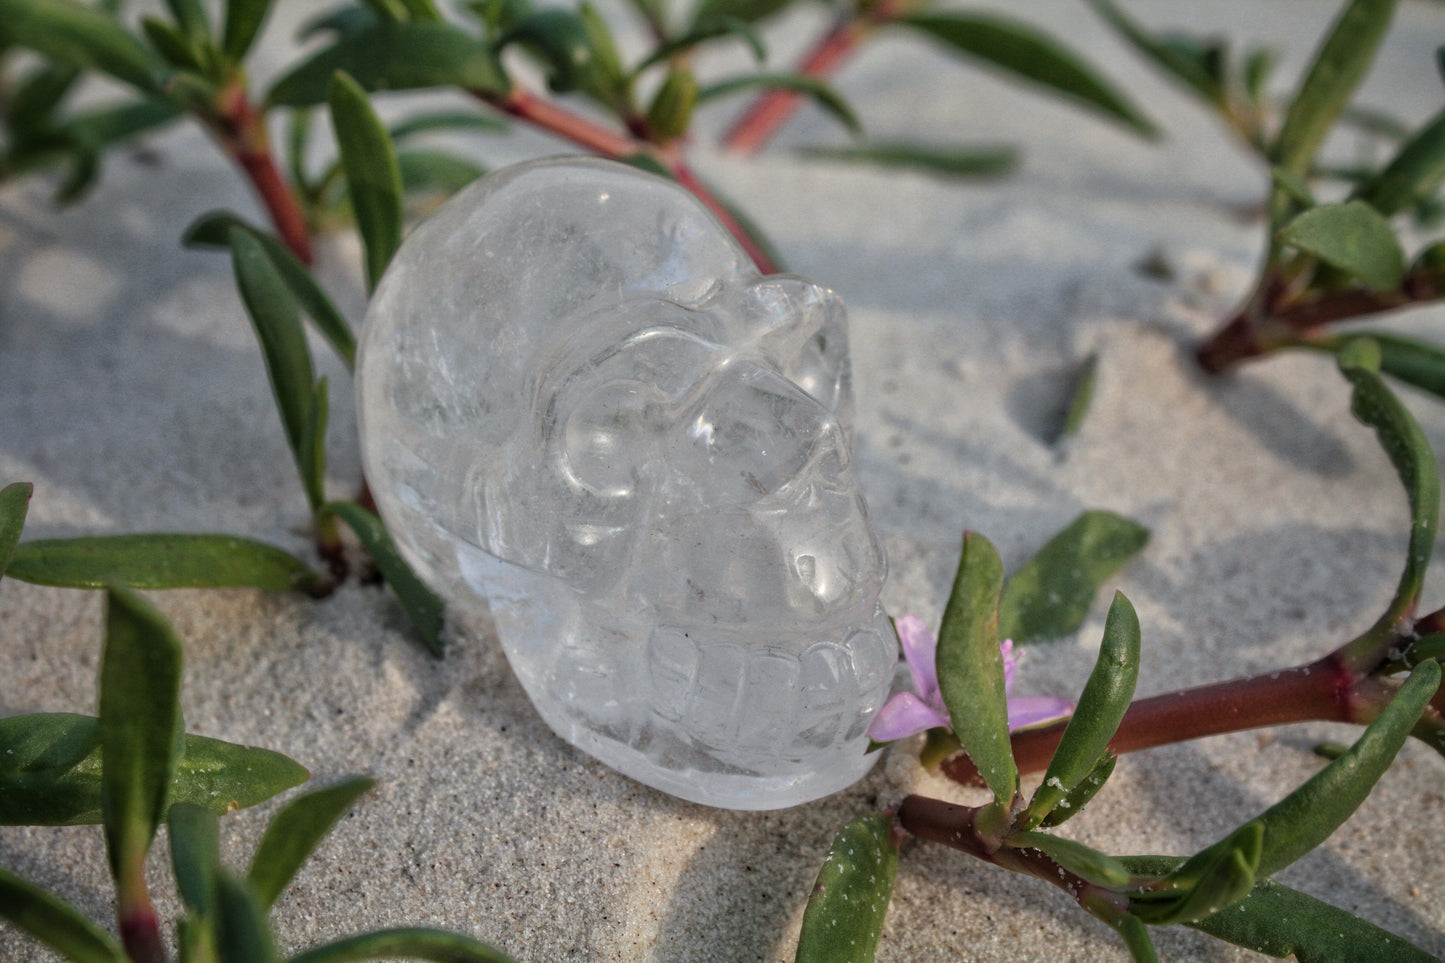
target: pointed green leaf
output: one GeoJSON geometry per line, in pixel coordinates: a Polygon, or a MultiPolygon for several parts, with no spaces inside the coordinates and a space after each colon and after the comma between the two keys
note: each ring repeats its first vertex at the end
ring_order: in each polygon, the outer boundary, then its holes
{"type": "Polygon", "coordinates": [[[1270,171],[1271,179],[1274,185],[1285,192],[1294,203],[1302,210],[1315,207],[1317,202],[1304,177],[1279,167],[1272,167],[1270,171]]]}
{"type": "Polygon", "coordinates": [[[1000,805],[1008,805],[1018,791],[1019,776],[1010,745],[1004,678],[998,629],[998,607],[1002,581],[1002,564],[994,547],[982,536],[966,532],[954,584],[940,626],[936,662],[939,685],[955,733],[1000,805]]]}
{"type": "Polygon", "coordinates": [[[1272,150],[1274,163],[1297,175],[1306,175],[1326,135],[1347,104],[1371,63],[1392,17],[1397,0],[1350,0],[1319,49],[1288,109],[1272,150]]]}
{"type": "Polygon", "coordinates": [[[101,792],[107,848],[114,877],[123,902],[127,891],[144,891],[144,860],[163,816],[176,767],[181,730],[180,694],[182,645],[162,615],[139,597],[119,588],[107,591],[106,638],[100,672],[98,737],[101,751],[101,792]]]}
{"type": "Polygon", "coordinates": [[[231,230],[236,229],[246,232],[258,242],[269,257],[273,266],[321,335],[332,347],[350,370],[354,368],[356,340],[348,322],[322,288],[313,273],[275,236],[248,223],[230,212],[214,211],[199,218],[188,227],[182,239],[187,246],[229,248],[231,230]]]}
{"type": "Polygon", "coordinates": [[[0,917],[76,963],[129,963],[129,958],[112,938],[72,906],[50,893],[0,867],[0,917]]]}
{"type": "Polygon", "coordinates": [[[1130,897],[1130,912],[1146,922],[1155,925],[1192,922],[1209,916],[1245,897],[1254,888],[1265,828],[1257,821],[1251,821],[1218,842],[1197,854],[1161,879],[1158,887],[1130,897]]]}
{"type": "Polygon", "coordinates": [[[1379,442],[1389,457],[1406,490],[1412,521],[1406,562],[1392,603],[1370,630],[1340,650],[1346,661],[1354,665],[1373,665],[1391,645],[1398,622],[1414,609],[1433,550],[1440,503],[1440,479],[1428,440],[1410,412],[1388,388],[1379,374],[1381,354],[1379,344],[1370,339],[1356,338],[1341,350],[1339,362],[1342,373],[1353,384],[1352,411],[1356,418],[1375,429],[1379,442]]]}
{"type": "Polygon", "coordinates": [[[863,163],[888,168],[912,169],[945,177],[966,178],[983,178],[1000,176],[1014,169],[1019,161],[1019,150],[1010,146],[990,147],[945,147],[902,142],[888,142],[870,141],[867,145],[839,148],[805,148],[800,151],[804,156],[820,159],[863,163]]]}
{"type": "MultiPolygon", "coordinates": [[[[1380,349],[1380,372],[1441,398],[1445,398],[1445,347],[1403,336],[1372,330],[1369,337],[1380,349]]],[[[1357,336],[1320,339],[1307,345],[1338,354],[1357,336]]]]}
{"type": "Polygon", "coordinates": [[[269,910],[322,840],[359,797],[373,786],[375,781],[368,777],[356,777],[328,787],[312,791],[290,802],[270,822],[254,854],[247,879],[261,908],[269,910]]]}
{"type": "Polygon", "coordinates": [[[147,50],[113,17],[100,9],[69,0],[5,0],[0,21],[0,42],[29,48],[47,59],[79,69],[100,71],[154,96],[161,93],[158,65],[147,50]]]}
{"type": "Polygon", "coordinates": [[[897,850],[891,837],[892,821],[886,814],[877,813],[856,817],[837,835],[810,894],[803,921],[794,963],[871,963],[875,957],[897,870],[897,850]]]}
{"type": "Polygon", "coordinates": [[[1101,587],[1148,542],[1148,531],[1143,526],[1109,511],[1086,511],[1053,538],[1009,579],[1000,604],[1000,632],[1018,645],[1059,637],[1075,631],[1082,623],[1101,587]]]}
{"type": "Polygon", "coordinates": [[[793,0],[702,0],[697,6],[693,15],[693,28],[697,29],[709,23],[724,19],[736,20],[751,24],[772,16],[787,7],[793,0]]]}
{"type": "Polygon", "coordinates": [[[109,584],[120,584],[139,589],[248,587],[272,591],[315,591],[324,580],[294,556],[252,539],[216,534],[164,534],[157,533],[33,540],[19,543],[5,573],[24,582],[63,587],[97,589],[109,584]]]}
{"type": "Polygon", "coordinates": [[[0,489],[0,578],[6,573],[14,556],[23,527],[34,485],[24,482],[17,482],[0,489]]]}
{"type": "Polygon", "coordinates": [[[406,194],[435,193],[449,196],[483,175],[485,171],[480,166],[451,154],[437,151],[405,150],[398,153],[397,158],[402,187],[406,194]]]}
{"type": "Polygon", "coordinates": [[[301,439],[299,457],[303,484],[313,513],[325,503],[324,485],[325,469],[325,436],[329,412],[328,380],[324,377],[316,381],[309,417],[301,439]]]}
{"type": "Polygon", "coordinates": [[[217,877],[221,869],[219,842],[219,820],[213,812],[194,804],[178,803],[170,807],[167,821],[172,865],[178,890],[188,910],[200,916],[211,914],[215,909],[217,877]]]}
{"type": "MultiPolygon", "coordinates": [[[[101,754],[96,717],[64,713],[41,713],[0,718],[0,825],[91,825],[102,822],[101,779],[101,754]]],[[[302,766],[278,752],[192,735],[184,736],[169,793],[170,802],[195,804],[217,814],[258,804],[306,780],[308,773],[302,766]]]]}
{"type": "Polygon", "coordinates": [[[1061,867],[1090,882],[1107,887],[1121,886],[1131,878],[1127,868],[1115,858],[1107,855],[1075,841],[1044,832],[1028,830],[1011,833],[1006,844],[1016,848],[1030,848],[1039,850],[1049,857],[1061,867]]]}
{"type": "Polygon", "coordinates": [[[1060,799],[1050,813],[1039,824],[1039,828],[1047,829],[1060,825],[1081,812],[1108,780],[1114,769],[1118,757],[1111,752],[1106,752],[1088,775],[1060,799]]]}
{"type": "Polygon", "coordinates": [[[1390,163],[1354,190],[1351,197],[1364,202],[1386,217],[1408,209],[1432,195],[1445,177],[1445,111],[1441,111],[1402,145],[1390,163]]]}
{"type": "Polygon", "coordinates": [[[27,132],[53,124],[56,109],[75,87],[82,74],[77,68],[59,64],[50,63],[42,65],[13,81],[5,108],[5,119],[10,136],[17,140],[27,139],[27,132]]]}
{"type": "Polygon", "coordinates": [[[858,135],[862,130],[861,124],[850,106],[830,84],[814,76],[797,73],[764,73],[730,78],[699,88],[696,98],[698,104],[736,94],[761,89],[784,89],[808,95],[853,134],[858,135]]]}
{"type": "Polygon", "coordinates": [[[329,95],[329,103],[352,207],[366,251],[368,287],[373,290],[401,241],[403,217],[401,177],[394,149],[386,130],[372,108],[362,87],[346,74],[339,71],[333,79],[329,95]]]}
{"type": "Polygon", "coordinates": [[[265,912],[254,895],[243,882],[223,870],[218,874],[216,882],[216,921],[218,957],[221,963],[280,963],[265,912]]]}
{"type": "Polygon", "coordinates": [[[397,596],[412,623],[430,652],[439,658],[445,651],[442,636],[445,621],[444,602],[416,576],[404,559],[379,518],[355,503],[336,501],[325,506],[325,513],[341,518],[356,534],[397,596]]]}
{"type": "Polygon", "coordinates": [[[362,961],[405,958],[447,963],[515,963],[507,955],[483,943],[462,935],[428,928],[396,928],[352,936],[303,952],[291,958],[290,963],[358,963],[362,961]]]}
{"type": "Polygon", "coordinates": [[[540,7],[521,17],[502,34],[497,45],[499,49],[514,44],[519,44],[534,54],[546,69],[548,88],[555,92],[566,92],[580,89],[591,89],[599,69],[598,56],[586,24],[577,11],[555,7],[540,7]]]}
{"type": "Polygon", "coordinates": [[[1384,218],[1364,201],[1354,200],[1339,204],[1325,204],[1306,210],[1288,223],[1278,234],[1280,242],[1312,255],[1358,279],[1373,290],[1386,293],[1399,287],[1405,268],[1404,253],[1394,232],[1384,218]]]}
{"type": "Polygon", "coordinates": [[[175,21],[187,35],[194,37],[208,36],[210,29],[209,19],[200,0],[166,0],[166,5],[175,21]]]}
{"type": "Polygon", "coordinates": [[[763,40],[751,23],[740,18],[727,16],[716,16],[696,23],[686,31],[660,44],[633,68],[635,75],[658,63],[666,62],[706,41],[722,37],[736,37],[748,45],[757,63],[766,61],[767,53],[763,40]]]}
{"type": "Polygon", "coordinates": [[[1141,135],[1152,138],[1158,134],[1156,128],[1130,101],[1076,55],[1045,34],[1022,22],[987,14],[952,12],[913,14],[898,18],[897,24],[918,30],[959,53],[976,58],[1120,122],[1141,135]]]}
{"type": "Polygon", "coordinates": [[[481,132],[501,132],[507,130],[507,124],[498,119],[476,111],[435,111],[408,116],[403,120],[390,126],[389,132],[393,142],[397,143],[421,133],[466,131],[481,132]]]}
{"type": "Polygon", "coordinates": [[[236,62],[242,60],[250,49],[270,10],[272,0],[226,0],[225,17],[222,38],[222,48],[227,57],[236,62]]]}
{"type": "Polygon", "coordinates": [[[1158,957],[1146,927],[1138,918],[1129,915],[1125,915],[1117,919],[1110,921],[1110,925],[1116,930],[1124,941],[1134,963],[1158,963],[1158,957]]]}
{"type": "Polygon", "coordinates": [[[143,17],[141,23],[142,29],[151,45],[164,61],[176,69],[204,73],[204,65],[197,42],[174,25],[155,17],[143,17]]]}
{"type": "Polygon", "coordinates": [[[1084,361],[1075,377],[1073,388],[1063,423],[1056,437],[1052,441],[1057,444],[1075,435],[1081,427],[1092,405],[1097,381],[1098,363],[1098,353],[1092,353],[1084,361]]]}
{"type": "Polygon", "coordinates": [[[326,101],[332,77],[338,70],[346,73],[367,91],[450,87],[499,95],[507,91],[511,85],[494,53],[486,44],[455,26],[441,23],[380,23],[345,35],[290,71],[275,84],[267,96],[268,104],[297,107],[315,105],[326,101]]]}
{"type": "Polygon", "coordinates": [[[1348,751],[1258,818],[1266,830],[1257,875],[1270,877],[1323,842],[1356,810],[1394,759],[1404,741],[1439,686],[1441,671],[1439,663],[1427,661],[1417,667],[1387,706],[1348,751]]]}
{"type": "Polygon", "coordinates": [[[1087,0],[1097,13],[1124,39],[1138,52],[1165,72],[1191,89],[1206,102],[1220,104],[1224,102],[1224,91],[1216,76],[1212,73],[1205,62],[1199,44],[1185,46],[1176,39],[1153,35],[1127,15],[1111,0],[1087,0]]]}
{"type": "Polygon", "coordinates": [[[1140,659],[1140,628],[1136,612],[1122,593],[1116,593],[1108,615],[1099,656],[1040,785],[1032,800],[1022,823],[1023,828],[1031,829],[1052,812],[1063,798],[1095,770],[1134,695],[1140,659]]]}

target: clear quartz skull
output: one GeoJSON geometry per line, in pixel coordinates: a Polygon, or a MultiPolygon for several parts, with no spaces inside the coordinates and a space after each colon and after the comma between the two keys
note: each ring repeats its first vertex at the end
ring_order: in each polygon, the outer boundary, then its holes
{"type": "Polygon", "coordinates": [[[660,177],[601,160],[560,159],[525,163],[491,174],[459,194],[408,236],[375,292],[363,329],[357,372],[364,464],[381,512],[409,562],[453,606],[486,600],[509,662],[543,719],[568,742],[636,780],[689,800],[728,808],[767,809],[794,805],[847,787],[869,769],[866,728],[887,694],[897,657],[897,639],[878,601],[887,566],[850,468],[851,399],[844,310],[835,294],[796,276],[761,277],[724,229],[689,192],[660,177]]]}

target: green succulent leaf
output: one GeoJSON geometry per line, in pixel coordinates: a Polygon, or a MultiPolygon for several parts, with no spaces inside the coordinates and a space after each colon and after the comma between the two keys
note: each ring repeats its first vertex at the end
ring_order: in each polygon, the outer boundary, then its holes
{"type": "Polygon", "coordinates": [[[1039,824],[1039,828],[1048,829],[1060,825],[1081,812],[1108,780],[1114,769],[1117,762],[1117,755],[1107,751],[1099,760],[1091,772],[1057,802],[1052,810],[1039,824]]]}
{"type": "Polygon", "coordinates": [[[1245,897],[1253,889],[1262,852],[1264,828],[1260,822],[1252,821],[1240,827],[1228,836],[1194,856],[1161,878],[1155,888],[1131,895],[1129,911],[1145,922],[1155,925],[1192,922],[1209,916],[1245,897]]]}
{"type": "Polygon", "coordinates": [[[1111,0],[1087,0],[1092,8],[1125,40],[1138,52],[1168,74],[1191,89],[1205,101],[1219,105],[1224,103],[1225,93],[1217,75],[1210,67],[1203,44],[1181,42],[1183,38],[1161,36],[1151,33],[1126,14],[1111,0]]]}
{"type": "Polygon", "coordinates": [[[1399,287],[1405,268],[1405,257],[1399,242],[1387,221],[1373,208],[1360,199],[1338,204],[1325,204],[1304,211],[1282,228],[1278,235],[1280,242],[1303,251],[1356,278],[1373,290],[1386,293],[1399,287]]]}
{"type": "Polygon", "coordinates": [[[141,23],[142,29],[155,51],[171,66],[179,70],[186,70],[205,73],[205,62],[200,50],[200,42],[177,27],[156,17],[143,17],[141,23]]]}
{"type": "Polygon", "coordinates": [[[1073,388],[1059,433],[1051,440],[1056,444],[1074,436],[1080,430],[1093,402],[1097,382],[1098,366],[1098,354],[1094,353],[1088,356],[1079,368],[1074,380],[1073,388]]]}
{"type": "Polygon", "coordinates": [[[922,13],[903,16],[896,21],[899,25],[917,30],[961,54],[975,58],[1072,100],[1123,124],[1138,134],[1151,138],[1157,136],[1157,129],[1130,101],[1077,56],[1047,35],[1024,23],[988,14],[950,13],[922,13]]]}
{"type": "Polygon", "coordinates": [[[322,337],[327,341],[350,370],[354,367],[356,340],[349,323],[322,288],[312,272],[275,236],[226,211],[213,211],[199,218],[188,227],[183,237],[183,244],[194,247],[230,248],[230,235],[233,230],[243,231],[255,239],[270,259],[274,268],[322,337]]]}
{"type": "Polygon", "coordinates": [[[101,662],[98,729],[101,761],[101,798],[108,855],[122,904],[128,895],[145,892],[144,862],[158,825],[162,822],[175,772],[182,729],[179,700],[182,656],[181,643],[161,614],[137,596],[119,588],[107,591],[106,639],[101,662]]]}
{"type": "Polygon", "coordinates": [[[1000,603],[1000,632],[1020,645],[1070,634],[1081,625],[1101,587],[1148,542],[1149,531],[1134,521],[1107,511],[1085,511],[1054,537],[1009,579],[1000,603]]]}
{"type": "Polygon", "coordinates": [[[476,111],[433,111],[409,116],[403,120],[390,126],[389,131],[392,141],[397,144],[419,134],[437,132],[500,132],[508,129],[505,122],[476,111]]]}
{"type": "Polygon", "coordinates": [[[1397,0],[1351,0],[1335,22],[1318,51],[1287,111],[1271,152],[1274,163],[1297,175],[1306,175],[1325,137],[1347,104],[1369,67],[1393,15],[1397,0]]]}
{"type": "Polygon", "coordinates": [[[693,29],[698,30],[711,23],[726,20],[735,20],[751,24],[770,17],[786,8],[793,0],[702,0],[697,6],[693,16],[693,29]]]}
{"type": "Polygon", "coordinates": [[[149,52],[112,16],[100,9],[69,0],[5,0],[0,23],[0,45],[11,44],[30,49],[49,60],[75,68],[105,73],[148,94],[159,95],[161,91],[159,66],[149,52]]]}
{"type": "Polygon", "coordinates": [[[0,918],[37,939],[68,959],[80,963],[129,963],[129,957],[114,940],[77,909],[45,890],[0,867],[0,918]]]}
{"type": "Polygon", "coordinates": [[[1272,167],[1270,171],[1271,179],[1275,187],[1282,191],[1302,210],[1315,207],[1318,203],[1304,177],[1280,167],[1272,167]]]}
{"type": "Polygon", "coordinates": [[[431,653],[439,658],[444,652],[442,633],[445,622],[444,603],[410,568],[379,518],[360,506],[350,502],[334,501],[325,506],[323,513],[341,518],[358,537],[397,596],[414,627],[431,653]]]}
{"type": "Polygon", "coordinates": [[[685,134],[690,124],[699,92],[699,85],[693,72],[684,65],[670,70],[649,107],[647,118],[647,126],[653,137],[662,142],[670,142],[685,134]]]}
{"type": "MultiPolygon", "coordinates": [[[[1437,958],[1349,912],[1268,879],[1260,879],[1244,898],[1231,905],[1230,909],[1184,924],[1230,943],[1274,958],[1294,958],[1301,963],[1336,963],[1343,959],[1363,959],[1385,963],[1438,963],[1437,958]]],[[[1164,876],[1181,862],[1178,857],[1134,856],[1122,859],[1136,875],[1164,876]]]]}
{"type": "Polygon", "coordinates": [[[1133,698],[1139,669],[1141,640],[1138,618],[1132,606],[1122,593],[1116,593],[1108,615],[1099,656],[1038,789],[1023,818],[1022,827],[1029,830],[1040,824],[1066,796],[1095,771],[1133,698]]]}
{"type": "Polygon", "coordinates": [[[358,777],[305,794],[290,802],[271,820],[254,854],[247,880],[261,908],[268,911],[321,841],[361,795],[374,786],[374,779],[358,777]]]}
{"type": "Polygon", "coordinates": [[[1107,887],[1117,887],[1129,882],[1130,872],[1119,860],[1075,841],[1047,833],[1031,830],[1025,830],[1010,834],[1006,845],[1017,848],[1031,848],[1041,851],[1064,869],[1090,882],[1107,887]]]}
{"type": "Polygon", "coordinates": [[[1134,963],[1158,963],[1157,953],[1144,923],[1139,918],[1127,915],[1108,921],[1124,941],[1134,963]]]}
{"type": "Polygon", "coordinates": [[[28,504],[33,492],[33,484],[26,482],[17,482],[0,489],[0,578],[6,573],[15,554],[28,509],[28,504]]]}
{"type": "MultiPolygon", "coordinates": [[[[39,713],[0,718],[0,825],[71,825],[94,824],[102,822],[101,755],[97,718],[69,713],[39,713]]],[[[255,805],[308,779],[307,770],[281,753],[188,734],[182,741],[168,798],[173,803],[192,803],[217,814],[255,805]]]]}
{"type": "Polygon", "coordinates": [[[686,52],[706,41],[727,36],[737,37],[748,45],[757,63],[766,61],[767,52],[763,40],[752,24],[736,17],[718,16],[697,23],[685,32],[660,44],[637,65],[633,73],[638,73],[655,64],[671,60],[675,56],[686,52]]]}
{"type": "Polygon", "coordinates": [[[886,142],[872,141],[867,144],[854,147],[832,148],[807,147],[800,151],[803,155],[819,159],[861,163],[887,168],[910,169],[950,178],[984,178],[1000,176],[1013,170],[1019,162],[1019,150],[1009,146],[987,147],[946,147],[903,142],[886,142]]]}
{"type": "Polygon", "coordinates": [[[235,62],[241,61],[252,46],[270,10],[272,0],[226,0],[225,15],[222,37],[222,48],[226,56],[235,62]]]}
{"type": "Polygon", "coordinates": [[[334,76],[329,96],[329,103],[352,206],[366,252],[368,287],[373,290],[401,242],[403,219],[402,182],[394,148],[384,126],[373,110],[362,87],[346,73],[339,72],[334,76]]]}
{"type": "Polygon", "coordinates": [[[324,580],[301,561],[279,549],[251,539],[219,534],[127,534],[119,535],[33,540],[19,543],[5,573],[22,581],[61,587],[97,589],[111,583],[141,589],[249,587],[272,591],[316,591],[324,580]]]}
{"type": "MultiPolygon", "coordinates": [[[[1371,330],[1369,337],[1378,347],[1380,354],[1380,372],[1438,397],[1445,398],[1445,347],[1399,335],[1371,330]]],[[[1310,342],[1307,346],[1337,354],[1359,336],[1330,337],[1310,342]]]]}
{"type": "Polygon", "coordinates": [[[1356,338],[1340,350],[1339,362],[1342,373],[1353,384],[1352,411],[1357,419],[1372,428],[1405,487],[1412,520],[1406,563],[1390,606],[1367,632],[1341,649],[1341,655],[1352,665],[1374,664],[1391,642],[1396,626],[1415,606],[1434,546],[1440,502],[1440,480],[1430,445],[1415,419],[1379,376],[1381,353],[1379,344],[1370,339],[1356,338]]]}
{"type": "Polygon", "coordinates": [[[55,110],[75,87],[81,76],[81,71],[71,66],[53,63],[45,63],[12,81],[4,114],[11,141],[27,139],[28,131],[52,125],[55,110]]]}
{"type": "Polygon", "coordinates": [[[449,196],[483,175],[486,171],[474,163],[446,152],[425,150],[404,150],[398,152],[397,159],[403,190],[407,195],[434,193],[449,196]]]}
{"type": "Polygon", "coordinates": [[[1441,111],[1402,145],[1390,163],[1357,187],[1350,197],[1366,203],[1383,216],[1388,217],[1417,205],[1432,195],[1445,178],[1445,111],[1441,111]]]}
{"type": "Polygon", "coordinates": [[[220,963],[280,963],[265,912],[256,897],[245,884],[223,869],[216,876],[216,929],[220,963]]]}
{"type": "Polygon", "coordinates": [[[187,803],[177,803],[170,807],[167,820],[172,866],[178,890],[188,910],[199,916],[207,916],[215,912],[217,879],[221,869],[219,842],[219,821],[215,813],[203,807],[187,803]]]}
{"type": "Polygon", "coordinates": [[[875,957],[895,879],[898,855],[891,836],[892,820],[886,814],[874,813],[854,818],[836,837],[809,896],[795,959],[796,963],[871,963],[875,957]]]}
{"type": "Polygon", "coordinates": [[[797,73],[764,73],[740,76],[716,82],[699,89],[696,96],[698,104],[736,94],[761,89],[782,89],[806,94],[854,135],[861,134],[862,126],[853,110],[831,85],[814,76],[797,73]]]}
{"type": "Polygon", "coordinates": [[[454,933],[428,928],[396,928],[352,936],[305,951],[291,958],[290,963],[356,963],[369,960],[403,958],[424,960],[436,963],[515,963],[506,954],[476,940],[454,933]]]}
{"type": "Polygon", "coordinates": [[[344,35],[283,76],[267,94],[268,104],[297,107],[317,105],[326,101],[332,76],[342,70],[368,91],[453,87],[493,94],[505,93],[511,86],[497,57],[488,46],[465,31],[449,24],[422,22],[397,23],[383,21],[344,35]]]}
{"type": "Polygon", "coordinates": [[[166,0],[166,5],[176,23],[188,36],[203,37],[208,35],[210,28],[209,19],[200,0],[166,0]]]}
{"type": "Polygon", "coordinates": [[[548,87],[557,92],[567,92],[591,86],[591,75],[599,70],[596,51],[586,23],[577,11],[554,7],[532,10],[503,33],[498,42],[498,49],[511,44],[519,44],[534,52],[548,69],[548,87]]]}
{"type": "Polygon", "coordinates": [[[962,552],[951,594],[942,617],[935,660],[941,693],[956,735],[1000,805],[1007,806],[1018,791],[1019,775],[1010,744],[1003,666],[999,645],[998,606],[1003,576],[1001,560],[990,541],[971,532],[964,535],[962,552]]]}

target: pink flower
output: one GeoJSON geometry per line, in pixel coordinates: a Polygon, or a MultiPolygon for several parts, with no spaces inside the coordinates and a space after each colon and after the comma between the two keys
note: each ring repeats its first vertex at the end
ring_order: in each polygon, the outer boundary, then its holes
{"type": "MultiPolygon", "coordinates": [[[[935,664],[937,641],[918,616],[906,615],[896,620],[896,626],[915,688],[914,692],[899,692],[889,698],[871,724],[868,735],[876,742],[887,742],[903,738],[937,727],[950,727],[950,721],[940,693],[935,664]]],[[[1052,722],[1068,717],[1074,706],[1067,700],[1048,697],[1022,697],[1008,700],[1008,720],[1011,731],[1052,722]]],[[[1013,652],[1012,640],[1005,640],[1000,646],[1004,667],[1006,691],[1013,684],[1019,659],[1013,652]]]]}

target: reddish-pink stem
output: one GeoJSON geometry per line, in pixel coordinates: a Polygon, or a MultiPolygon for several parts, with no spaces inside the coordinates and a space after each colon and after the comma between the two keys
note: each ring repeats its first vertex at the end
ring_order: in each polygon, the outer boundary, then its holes
{"type": "Polygon", "coordinates": [[[157,916],[147,900],[143,906],[133,908],[122,914],[118,921],[122,944],[133,963],[166,963],[168,957],[162,939],[157,916]]]}
{"type": "Polygon", "coordinates": [[[220,98],[217,132],[225,148],[243,170],[266,208],[280,238],[298,259],[309,265],[313,259],[311,233],[290,185],[281,174],[271,151],[263,113],[254,108],[240,84],[236,82],[220,98]]]}

